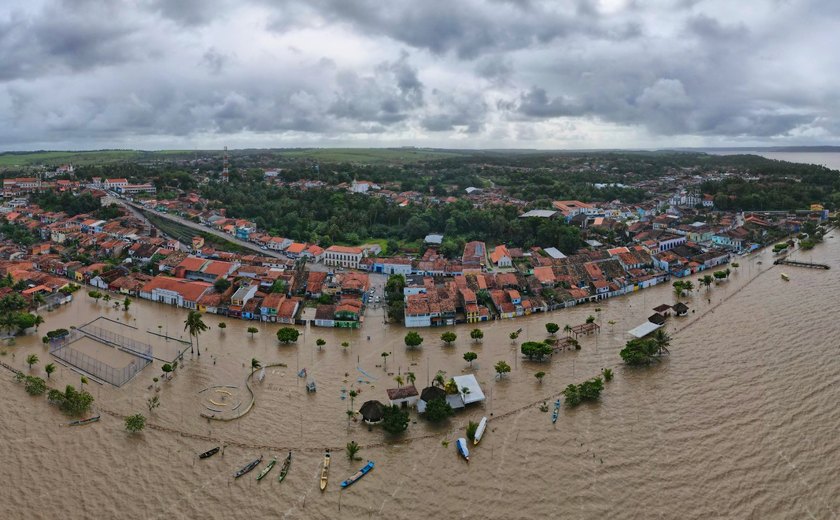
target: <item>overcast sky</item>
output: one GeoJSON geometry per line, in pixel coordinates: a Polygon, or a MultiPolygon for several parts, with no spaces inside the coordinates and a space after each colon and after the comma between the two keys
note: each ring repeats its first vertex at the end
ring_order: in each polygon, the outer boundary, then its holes
{"type": "Polygon", "coordinates": [[[840,0],[445,0],[3,0],[0,10],[0,150],[120,148],[180,148],[407,145],[470,148],[590,148],[810,144],[840,144],[840,0]]]}

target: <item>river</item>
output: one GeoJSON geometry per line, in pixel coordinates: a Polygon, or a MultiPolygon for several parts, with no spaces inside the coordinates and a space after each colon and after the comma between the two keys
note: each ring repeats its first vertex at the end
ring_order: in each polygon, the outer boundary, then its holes
{"type": "MultiPolygon", "coordinates": [[[[657,304],[675,302],[669,284],[603,302],[547,314],[483,324],[484,342],[472,343],[467,325],[453,328],[459,337],[452,348],[439,340],[442,329],[420,330],[426,341],[415,353],[403,346],[404,327],[383,324],[374,314],[360,331],[307,329],[297,344],[277,346],[275,325],[256,325],[259,331],[251,340],[245,329],[255,324],[230,319],[222,332],[216,316],[204,316],[211,329],[200,336],[201,358],[185,353],[185,364],[172,380],[158,383],[161,406],[149,415],[146,405],[161,363],[154,363],[121,389],[89,384],[104,414],[98,424],[66,428],[67,419],[43,400],[27,396],[8,371],[0,371],[0,461],[0,518],[416,518],[440,516],[464,518],[837,518],[839,506],[840,428],[837,307],[840,290],[840,241],[833,237],[799,258],[831,264],[831,271],[774,267],[770,251],[743,258],[729,281],[684,299],[691,309],[687,318],[670,318],[671,354],[658,365],[642,369],[622,368],[618,354],[630,329],[643,322],[657,304]],[[458,414],[443,426],[430,426],[414,415],[404,438],[394,440],[346,418],[349,401],[338,398],[342,388],[361,388],[354,407],[369,399],[386,400],[385,388],[396,386],[389,373],[414,371],[420,389],[439,368],[452,375],[474,371],[489,400],[458,414]],[[200,391],[213,385],[241,386],[254,356],[264,363],[283,362],[289,368],[270,368],[262,385],[256,385],[256,405],[247,416],[227,424],[200,418],[207,402],[200,391]],[[520,341],[545,338],[545,322],[576,325],[596,314],[602,333],[582,338],[582,351],[560,352],[544,363],[522,361],[507,335],[521,327],[520,341]],[[615,368],[615,379],[606,384],[600,403],[562,410],[555,426],[537,404],[552,400],[565,386],[597,375],[603,366],[615,368]],[[234,481],[231,473],[258,455],[285,457],[287,447],[295,452],[289,478],[278,484],[274,473],[258,484],[252,474],[234,481]],[[454,442],[469,421],[484,415],[491,417],[485,436],[467,464],[456,456],[454,442]],[[127,434],[119,416],[143,411],[155,427],[134,435],[127,434]],[[329,486],[324,494],[317,488],[323,447],[335,447],[329,486]],[[373,472],[342,493],[337,484],[369,460],[377,462],[373,472]],[[197,454],[219,443],[202,437],[233,441],[221,455],[198,461],[197,454]],[[318,383],[318,392],[307,394],[295,372],[305,366],[318,383]],[[349,462],[341,449],[351,439],[362,445],[360,462],[349,462]],[[508,360],[513,372],[497,381],[492,367],[496,360],[508,360]],[[469,349],[479,354],[472,370],[461,356],[469,349]],[[357,365],[374,379],[359,383],[357,365]],[[548,372],[542,384],[532,375],[540,370],[548,372]],[[328,341],[322,351],[314,346],[319,336],[328,341]],[[780,280],[782,270],[790,275],[790,283],[780,280]],[[391,352],[383,369],[381,352],[391,352]]],[[[41,331],[86,322],[101,314],[137,326],[134,336],[153,345],[156,355],[171,356],[178,348],[145,330],[182,337],[185,312],[147,302],[135,302],[127,314],[81,295],[70,306],[48,314],[41,331]]],[[[21,338],[0,359],[25,371],[24,357],[35,351],[42,360],[32,371],[41,374],[50,356],[36,336],[21,338]]],[[[79,384],[79,375],[60,367],[52,383],[79,384]]]]}

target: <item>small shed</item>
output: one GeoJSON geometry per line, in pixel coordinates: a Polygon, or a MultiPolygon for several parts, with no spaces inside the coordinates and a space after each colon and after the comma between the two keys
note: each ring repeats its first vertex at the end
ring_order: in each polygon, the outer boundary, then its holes
{"type": "Polygon", "coordinates": [[[674,313],[675,311],[676,316],[684,316],[688,313],[689,307],[685,304],[681,302],[680,302],[673,306],[674,313]]]}
{"type": "Polygon", "coordinates": [[[409,385],[394,389],[394,388],[386,390],[391,406],[395,405],[405,407],[415,406],[419,398],[419,394],[414,385],[409,385]]]}
{"type": "Polygon", "coordinates": [[[371,400],[364,403],[358,412],[362,415],[364,421],[369,424],[375,424],[381,422],[384,417],[384,411],[385,405],[377,400],[371,400]]]}
{"type": "Polygon", "coordinates": [[[648,321],[631,330],[627,333],[636,338],[640,338],[644,337],[653,332],[661,327],[661,325],[658,325],[649,321],[648,321]]]}
{"type": "Polygon", "coordinates": [[[446,400],[446,392],[442,388],[431,386],[426,388],[420,393],[420,397],[416,405],[418,413],[424,413],[426,408],[426,404],[432,400],[437,399],[441,399],[446,400]]]}
{"type": "Polygon", "coordinates": [[[670,315],[670,311],[672,308],[671,306],[666,304],[662,304],[652,309],[657,313],[657,314],[666,317],[670,315]]]}
{"type": "Polygon", "coordinates": [[[659,314],[652,314],[648,319],[648,321],[657,325],[662,326],[666,322],[666,318],[663,315],[659,314]]]}

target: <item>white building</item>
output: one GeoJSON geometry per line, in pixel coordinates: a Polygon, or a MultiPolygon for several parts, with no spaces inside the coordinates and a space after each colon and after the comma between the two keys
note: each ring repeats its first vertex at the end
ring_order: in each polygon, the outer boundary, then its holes
{"type": "Polygon", "coordinates": [[[338,266],[348,268],[358,268],[364,253],[362,248],[357,247],[337,246],[334,245],[327,248],[324,254],[324,265],[338,266]]]}
{"type": "Polygon", "coordinates": [[[115,190],[118,188],[128,186],[129,184],[128,180],[124,178],[117,178],[113,179],[107,179],[102,183],[102,187],[106,189],[111,189],[115,190]]]}

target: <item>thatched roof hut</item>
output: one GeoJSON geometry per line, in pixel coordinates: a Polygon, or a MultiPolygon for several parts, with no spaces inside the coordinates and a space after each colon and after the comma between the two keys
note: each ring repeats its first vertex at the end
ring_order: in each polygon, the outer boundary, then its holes
{"type": "Polygon", "coordinates": [[[384,413],[385,405],[379,401],[375,400],[371,400],[364,403],[361,407],[359,411],[362,416],[364,421],[369,424],[375,424],[381,421],[384,417],[384,413]]]}
{"type": "Polygon", "coordinates": [[[673,310],[674,310],[677,316],[683,316],[688,313],[689,307],[685,304],[681,302],[680,302],[673,306],[673,310]]]}

